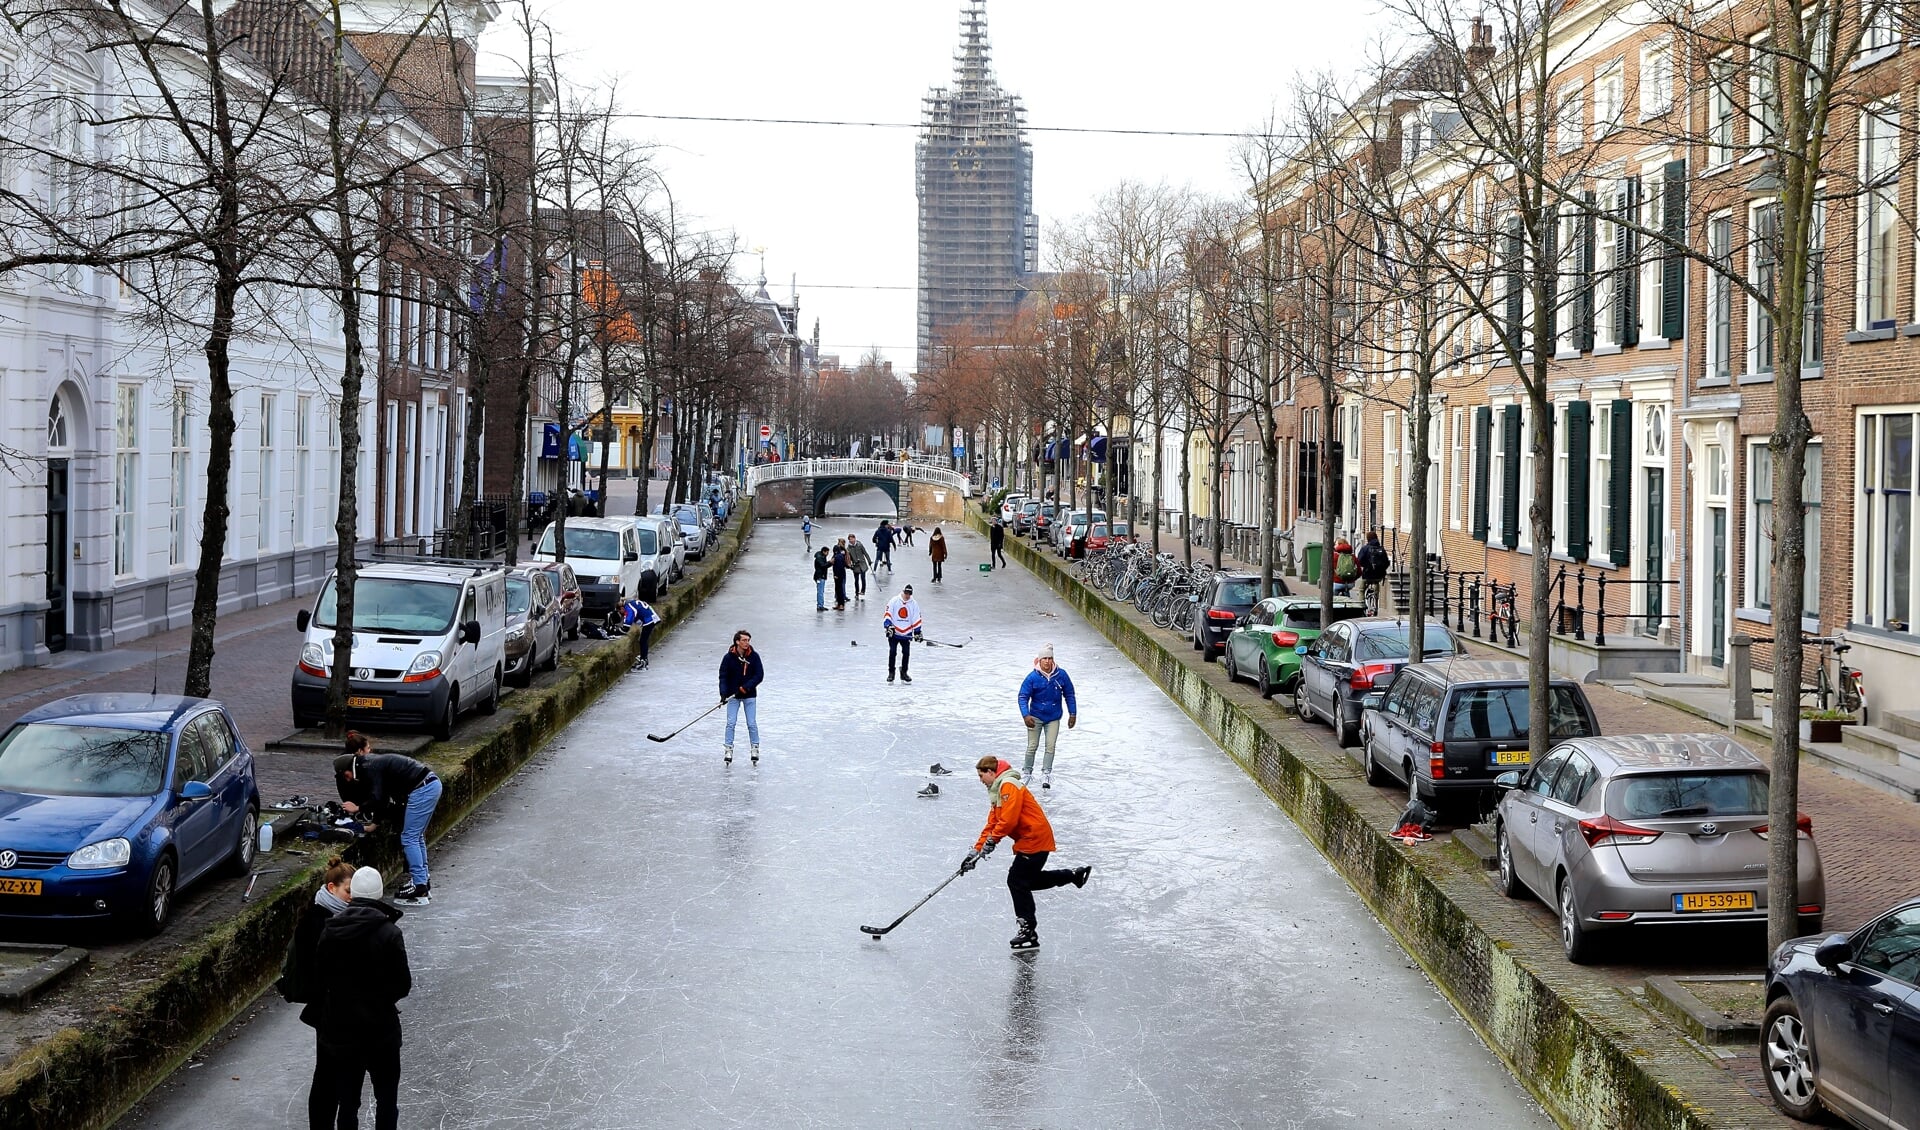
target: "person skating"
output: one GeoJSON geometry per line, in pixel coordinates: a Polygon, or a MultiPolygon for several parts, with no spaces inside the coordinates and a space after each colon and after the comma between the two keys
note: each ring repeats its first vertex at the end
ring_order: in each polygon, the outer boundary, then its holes
{"type": "Polygon", "coordinates": [[[339,1101],[335,1084],[343,1069],[321,1037],[320,1029],[323,1006],[320,986],[314,962],[319,937],[327,921],[348,907],[351,896],[350,882],[355,869],[336,855],[328,861],[313,901],[304,907],[284,962],[278,988],[284,1001],[303,1004],[299,1020],[316,1030],[316,1060],[308,1097],[309,1130],[335,1130],[339,1101]]]}
{"type": "Polygon", "coordinates": [[[913,526],[909,521],[896,527],[897,535],[906,546],[910,547],[914,546],[914,535],[918,532],[918,528],[913,526]]]}
{"type": "Polygon", "coordinates": [[[638,655],[632,667],[637,670],[645,670],[649,665],[649,647],[650,637],[663,619],[657,611],[646,601],[636,600],[632,602],[634,618],[630,623],[630,628],[637,628],[639,634],[638,655]]]}
{"type": "Polygon", "coordinates": [[[1009,945],[1017,952],[1039,949],[1034,892],[1070,884],[1084,888],[1092,867],[1046,870],[1044,865],[1056,846],[1052,828],[1036,797],[1025,786],[1021,774],[1006,761],[987,754],[976,763],[976,774],[989,792],[990,806],[987,821],[971,853],[962,860],[961,871],[969,871],[1004,838],[1012,839],[1014,858],[1006,877],[1019,929],[1009,945]]]}
{"type": "Polygon", "coordinates": [[[855,600],[863,599],[867,588],[867,572],[872,566],[872,559],[863,541],[857,535],[849,537],[847,550],[849,565],[853,574],[855,600]]]}
{"type": "Polygon", "coordinates": [[[1004,548],[1006,533],[1006,525],[1005,520],[997,516],[993,520],[990,527],[990,562],[997,567],[1007,567],[1007,562],[1004,553],[1004,548]]]}
{"type": "Polygon", "coordinates": [[[1034,670],[1030,671],[1019,688],[1017,699],[1027,732],[1023,778],[1031,782],[1038,745],[1044,736],[1046,747],[1040,787],[1050,789],[1051,776],[1063,712],[1069,729],[1077,724],[1077,703],[1073,685],[1067,673],[1056,665],[1052,644],[1047,644],[1036,657],[1034,670]]]}
{"type": "Polygon", "coordinates": [[[810,553],[811,549],[811,535],[813,530],[813,526],[810,516],[803,516],[803,521],[802,530],[806,548],[810,553]]]}
{"type": "Polygon", "coordinates": [[[935,526],[929,542],[929,553],[932,564],[932,581],[937,584],[942,583],[942,568],[948,552],[946,540],[940,527],[935,526]]]}
{"type": "Polygon", "coordinates": [[[872,536],[876,554],[874,566],[876,573],[880,565],[885,564],[890,574],[894,571],[890,556],[896,533],[889,520],[883,519],[872,536]]]}
{"type": "Polygon", "coordinates": [[[887,682],[891,683],[895,679],[897,655],[898,674],[902,682],[910,684],[912,680],[908,671],[911,645],[914,640],[920,638],[922,619],[919,607],[913,597],[913,587],[907,584],[896,599],[889,603],[883,622],[889,645],[887,682]]]}
{"type": "Polygon", "coordinates": [[[734,633],[732,645],[721,659],[719,670],[719,694],[728,707],[723,752],[726,764],[732,760],[738,714],[744,709],[749,733],[751,759],[756,765],[760,756],[760,735],[757,725],[757,688],[764,679],[764,667],[760,656],[753,650],[751,634],[742,628],[734,633]]]}
{"type": "Polygon", "coordinates": [[[324,923],[315,947],[314,966],[320,999],[319,1040],[331,1058],[334,1071],[332,1082],[341,1127],[355,1127],[364,1081],[371,1075],[377,1130],[397,1130],[402,1034],[397,1002],[411,993],[411,975],[403,937],[397,925],[403,912],[381,901],[384,891],[381,873],[372,867],[363,867],[352,873],[349,903],[324,923]]]}
{"type": "Polygon", "coordinates": [[[334,760],[336,784],[344,810],[350,814],[366,813],[369,830],[398,810],[401,820],[400,844],[410,877],[394,894],[394,902],[427,905],[430,901],[430,880],[425,835],[442,792],[442,782],[427,764],[398,754],[374,754],[368,736],[350,731],[347,735],[344,754],[334,760]]]}
{"type": "Polygon", "coordinates": [[[813,559],[813,579],[816,586],[816,611],[821,612],[827,611],[826,598],[826,585],[831,567],[831,563],[828,550],[824,545],[820,550],[815,552],[813,559]]]}
{"type": "Polygon", "coordinates": [[[835,611],[844,610],[848,600],[847,591],[847,577],[849,565],[845,544],[846,538],[836,539],[831,558],[831,567],[835,593],[835,611]]]}

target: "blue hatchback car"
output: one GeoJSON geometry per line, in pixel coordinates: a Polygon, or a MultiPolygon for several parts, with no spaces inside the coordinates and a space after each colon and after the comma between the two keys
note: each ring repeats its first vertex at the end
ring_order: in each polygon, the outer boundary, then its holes
{"type": "Polygon", "coordinates": [[[69,697],[31,710],[0,737],[0,917],[16,919],[88,919],[114,916],[150,934],[165,926],[177,891],[218,868],[245,874],[254,859],[259,807],[254,760],[224,706],[214,700],[164,695],[92,694],[69,697]]]}

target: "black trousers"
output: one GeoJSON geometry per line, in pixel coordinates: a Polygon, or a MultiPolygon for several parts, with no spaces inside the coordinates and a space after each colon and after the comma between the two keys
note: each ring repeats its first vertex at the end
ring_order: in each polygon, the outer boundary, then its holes
{"type": "Polygon", "coordinates": [[[339,1101],[336,1092],[336,1079],[340,1072],[336,1056],[329,1052],[325,1044],[320,1042],[316,1031],[316,1058],[308,1099],[308,1118],[310,1130],[336,1130],[336,1114],[339,1109],[339,1101]]]}
{"type": "Polygon", "coordinates": [[[942,581],[942,572],[943,560],[935,559],[932,563],[932,580],[937,583],[942,581]]]}
{"type": "Polygon", "coordinates": [[[639,653],[638,658],[643,661],[647,660],[650,637],[658,622],[652,623],[637,625],[639,632],[639,653]]]}
{"type": "Polygon", "coordinates": [[[338,1130],[358,1130],[358,1112],[364,1080],[371,1075],[375,1111],[374,1130],[398,1130],[398,1088],[401,1071],[400,1047],[396,1044],[389,1047],[369,1046],[347,1049],[335,1048],[330,1050],[334,1065],[334,1094],[338,1103],[338,1130]]]}
{"type": "Polygon", "coordinates": [[[1072,872],[1064,869],[1043,870],[1049,852],[1016,853],[1008,872],[1007,882],[1017,918],[1033,923],[1037,921],[1033,892],[1057,887],[1072,883],[1072,872]]]}
{"type": "Polygon", "coordinates": [[[1007,567],[1007,561],[1005,557],[1001,543],[995,543],[992,547],[992,560],[998,567],[1007,567]]]}
{"type": "Polygon", "coordinates": [[[866,572],[863,568],[859,570],[855,570],[853,574],[855,587],[854,591],[856,595],[864,595],[867,589],[866,578],[866,572]]]}
{"type": "Polygon", "coordinates": [[[896,653],[898,657],[898,674],[907,675],[910,658],[911,637],[899,637],[889,633],[888,671],[890,676],[895,675],[896,653]]]}
{"type": "Polygon", "coordinates": [[[836,570],[833,575],[836,604],[844,605],[848,599],[846,583],[847,576],[845,570],[836,570]]]}

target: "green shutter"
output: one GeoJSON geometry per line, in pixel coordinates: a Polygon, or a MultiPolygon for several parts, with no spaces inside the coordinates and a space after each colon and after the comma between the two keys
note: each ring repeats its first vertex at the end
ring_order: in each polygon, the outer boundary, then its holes
{"type": "Polygon", "coordinates": [[[1561,291],[1560,272],[1559,225],[1557,215],[1546,223],[1544,246],[1542,280],[1543,298],[1548,316],[1547,322],[1549,335],[1556,335],[1558,323],[1558,302],[1561,291]]]}
{"type": "Polygon", "coordinates": [[[1684,244],[1686,232],[1686,163],[1684,159],[1664,165],[1664,185],[1662,197],[1662,228],[1667,244],[1662,267],[1662,336],[1669,340],[1679,340],[1684,336],[1687,259],[1678,249],[1684,244]]]}
{"type": "Polygon", "coordinates": [[[1612,528],[1609,549],[1612,563],[1617,566],[1627,566],[1630,554],[1631,477],[1634,453],[1631,443],[1632,402],[1617,398],[1611,404],[1610,482],[1608,486],[1612,528]]]}
{"type": "Polygon", "coordinates": [[[1638,299],[1638,237],[1629,225],[1635,222],[1639,206],[1640,182],[1639,177],[1628,177],[1625,182],[1621,210],[1622,223],[1618,235],[1618,265],[1616,289],[1616,342],[1622,346],[1637,345],[1639,322],[1638,299]]]}
{"type": "Polygon", "coordinates": [[[1566,425],[1569,431],[1567,442],[1569,459],[1567,483],[1567,543],[1570,557],[1576,561],[1586,561],[1590,551],[1590,515],[1589,511],[1591,424],[1591,405],[1583,400],[1568,404],[1566,425]]]}
{"type": "Polygon", "coordinates": [[[1596,260],[1595,240],[1594,193],[1588,192],[1583,195],[1586,209],[1580,220],[1581,244],[1579,255],[1579,287],[1575,312],[1575,348],[1581,352],[1591,352],[1595,343],[1595,318],[1593,276],[1596,260]]]}
{"type": "Polygon", "coordinates": [[[1482,542],[1487,541],[1489,522],[1489,493],[1490,451],[1492,435],[1492,409],[1486,405],[1474,409],[1474,492],[1472,502],[1472,537],[1482,542]]]}
{"type": "Polygon", "coordinates": [[[1517,546],[1520,523],[1521,435],[1521,409],[1517,404],[1504,407],[1503,428],[1503,444],[1505,453],[1503,463],[1502,541],[1510,549],[1517,546]]]}
{"type": "Polygon", "coordinates": [[[1523,279],[1524,247],[1520,219],[1514,218],[1508,222],[1506,261],[1505,267],[1506,287],[1505,299],[1508,340],[1516,345],[1523,341],[1524,301],[1523,279]]]}

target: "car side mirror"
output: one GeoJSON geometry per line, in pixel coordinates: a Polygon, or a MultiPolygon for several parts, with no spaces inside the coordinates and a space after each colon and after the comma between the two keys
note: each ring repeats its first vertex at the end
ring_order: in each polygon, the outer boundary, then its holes
{"type": "Polygon", "coordinates": [[[297,612],[296,619],[296,625],[298,631],[305,632],[308,628],[312,619],[311,611],[303,608],[297,612]]]}
{"type": "Polygon", "coordinates": [[[194,801],[206,799],[214,795],[210,785],[203,781],[193,780],[185,783],[179,790],[180,798],[185,801],[194,801]]]}
{"type": "Polygon", "coordinates": [[[639,555],[636,551],[628,550],[624,557],[624,561],[629,562],[636,562],[640,559],[639,555]]]}
{"type": "Polygon", "coordinates": [[[1496,788],[1502,791],[1511,791],[1520,787],[1521,774],[1519,771],[1506,771],[1495,777],[1493,783],[1496,788]]]}
{"type": "Polygon", "coordinates": [[[1823,940],[1815,950],[1813,955],[1816,962],[1824,968],[1835,969],[1841,964],[1852,959],[1854,955],[1852,944],[1847,934],[1835,933],[1823,940]]]}
{"type": "Polygon", "coordinates": [[[462,642],[478,644],[481,640],[482,632],[480,621],[472,620],[461,625],[460,636],[462,642]]]}
{"type": "Polygon", "coordinates": [[[1385,696],[1385,691],[1374,691],[1363,695],[1361,699],[1362,708],[1368,710],[1378,710],[1383,707],[1385,696]]]}

